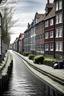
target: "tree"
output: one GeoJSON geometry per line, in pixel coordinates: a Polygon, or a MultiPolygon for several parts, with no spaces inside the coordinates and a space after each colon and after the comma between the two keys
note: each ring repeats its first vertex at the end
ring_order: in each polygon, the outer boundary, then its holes
{"type": "Polygon", "coordinates": [[[13,8],[14,10],[14,6],[12,7],[13,4],[17,5],[15,4],[19,3],[17,1],[19,0],[2,0],[0,8],[3,14],[2,21],[2,39],[5,44],[9,44],[10,42],[10,36],[9,32],[10,28],[14,25],[12,24],[15,24],[16,21],[12,21],[13,11],[14,13],[13,8]],[[10,7],[8,6],[11,5],[10,7]]]}
{"type": "Polygon", "coordinates": [[[10,41],[9,28],[10,27],[8,27],[11,20],[11,16],[12,15],[8,16],[9,14],[8,13],[8,9],[6,7],[3,11],[2,24],[2,39],[5,44],[9,44],[10,42],[10,41]]]}

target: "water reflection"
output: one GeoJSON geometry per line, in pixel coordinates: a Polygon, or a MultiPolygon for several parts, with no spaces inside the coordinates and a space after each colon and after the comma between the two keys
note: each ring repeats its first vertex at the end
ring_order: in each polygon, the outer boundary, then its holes
{"type": "Polygon", "coordinates": [[[50,92],[46,92],[46,85],[38,79],[32,74],[30,70],[28,70],[28,68],[23,64],[25,63],[23,63],[21,58],[14,54],[13,53],[14,59],[14,60],[13,64],[14,62],[13,66],[14,65],[12,74],[10,79],[9,86],[8,90],[5,92],[4,92],[3,96],[54,96],[51,94],[52,95],[47,94],[50,92]]]}

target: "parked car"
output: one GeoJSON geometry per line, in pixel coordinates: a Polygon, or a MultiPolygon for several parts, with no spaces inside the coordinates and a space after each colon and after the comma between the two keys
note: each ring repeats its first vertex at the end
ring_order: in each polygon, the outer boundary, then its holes
{"type": "Polygon", "coordinates": [[[54,62],[52,63],[52,67],[55,69],[63,69],[64,67],[64,61],[59,61],[61,62],[54,62]]]}

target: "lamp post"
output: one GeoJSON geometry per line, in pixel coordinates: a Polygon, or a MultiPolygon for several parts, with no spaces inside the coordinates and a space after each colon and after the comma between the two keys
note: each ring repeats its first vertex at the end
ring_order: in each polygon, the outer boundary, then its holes
{"type": "Polygon", "coordinates": [[[0,12],[0,63],[2,59],[2,16],[0,12]]]}

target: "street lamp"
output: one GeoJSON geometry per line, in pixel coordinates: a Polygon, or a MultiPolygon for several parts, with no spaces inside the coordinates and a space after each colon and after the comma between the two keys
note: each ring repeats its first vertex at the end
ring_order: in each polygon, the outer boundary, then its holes
{"type": "Polygon", "coordinates": [[[0,63],[2,59],[2,34],[1,36],[2,32],[2,16],[0,12],[0,63]]]}

